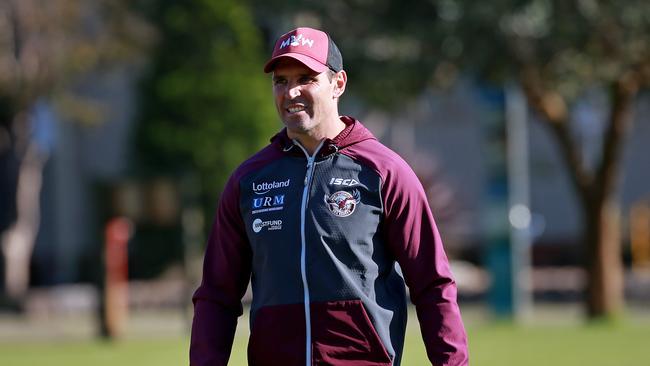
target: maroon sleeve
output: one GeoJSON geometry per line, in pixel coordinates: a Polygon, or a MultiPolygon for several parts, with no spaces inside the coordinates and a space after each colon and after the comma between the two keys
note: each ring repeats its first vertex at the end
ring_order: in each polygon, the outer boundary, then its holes
{"type": "Polygon", "coordinates": [[[238,317],[242,314],[241,300],[246,290],[250,278],[251,264],[251,252],[239,210],[239,193],[238,180],[234,175],[228,182],[221,197],[205,253],[202,282],[193,297],[194,309],[190,348],[190,366],[208,366],[227,365],[230,355],[238,317]]]}
{"type": "Polygon", "coordinates": [[[413,171],[402,159],[395,159],[384,172],[382,192],[385,209],[385,228],[389,245],[401,268],[410,292],[410,298],[415,306],[428,356],[433,365],[463,366],[468,364],[467,338],[457,303],[457,288],[451,274],[447,258],[423,188],[413,171]]]}

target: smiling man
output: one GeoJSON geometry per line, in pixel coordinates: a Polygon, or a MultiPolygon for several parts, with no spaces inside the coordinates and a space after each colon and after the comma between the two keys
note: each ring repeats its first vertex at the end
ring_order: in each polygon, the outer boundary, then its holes
{"type": "Polygon", "coordinates": [[[328,34],[312,28],[298,28],[280,37],[263,71],[271,74],[276,108],[285,128],[272,138],[270,144],[241,165],[231,176],[221,197],[205,255],[203,280],[193,297],[195,309],[190,350],[190,365],[227,365],[238,318],[242,313],[241,299],[250,281],[253,294],[250,315],[249,364],[254,366],[277,365],[326,365],[351,366],[400,365],[404,341],[407,311],[405,284],[415,305],[428,357],[433,365],[468,365],[466,335],[456,300],[456,289],[441,240],[421,185],[410,167],[395,153],[383,145],[356,119],[338,114],[338,100],[344,93],[347,81],[340,52],[328,34]]]}
{"type": "Polygon", "coordinates": [[[334,137],[345,128],[345,124],[339,117],[337,107],[337,100],[344,91],[347,79],[345,71],[334,72],[328,69],[319,73],[306,67],[303,63],[285,55],[284,59],[276,60],[273,64],[273,91],[277,110],[280,117],[287,128],[287,134],[289,138],[299,140],[308,151],[312,152],[321,140],[330,137],[334,137]]]}

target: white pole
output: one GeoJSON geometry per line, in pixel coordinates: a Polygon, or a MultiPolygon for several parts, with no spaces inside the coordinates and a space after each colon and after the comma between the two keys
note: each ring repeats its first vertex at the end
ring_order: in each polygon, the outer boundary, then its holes
{"type": "Polygon", "coordinates": [[[514,84],[508,84],[505,90],[505,105],[508,181],[510,234],[511,238],[511,262],[513,294],[513,305],[515,319],[522,321],[529,318],[532,307],[531,246],[531,222],[529,182],[528,134],[527,117],[528,112],[525,98],[519,86],[514,84]]]}

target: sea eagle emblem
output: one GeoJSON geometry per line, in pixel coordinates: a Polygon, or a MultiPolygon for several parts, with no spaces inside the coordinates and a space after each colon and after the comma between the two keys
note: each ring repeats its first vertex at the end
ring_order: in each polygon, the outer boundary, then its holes
{"type": "Polygon", "coordinates": [[[351,215],[354,211],[356,207],[360,202],[360,193],[358,190],[354,190],[352,194],[346,191],[338,191],[330,195],[325,195],[324,200],[330,212],[334,215],[338,217],[346,217],[351,215]]]}

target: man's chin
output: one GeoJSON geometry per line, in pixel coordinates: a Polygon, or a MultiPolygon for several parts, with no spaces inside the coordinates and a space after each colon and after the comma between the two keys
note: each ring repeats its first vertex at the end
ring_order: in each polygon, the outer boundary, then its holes
{"type": "Polygon", "coordinates": [[[287,128],[287,132],[290,138],[296,138],[299,136],[311,135],[310,134],[314,126],[310,126],[301,124],[288,124],[284,123],[287,128]]]}
{"type": "Polygon", "coordinates": [[[302,111],[294,113],[285,112],[282,116],[285,121],[293,121],[295,124],[295,121],[307,121],[311,119],[311,115],[306,111],[302,111]]]}
{"type": "Polygon", "coordinates": [[[297,116],[284,117],[283,122],[290,131],[294,131],[298,133],[303,133],[309,130],[311,124],[309,119],[303,117],[297,116]]]}

